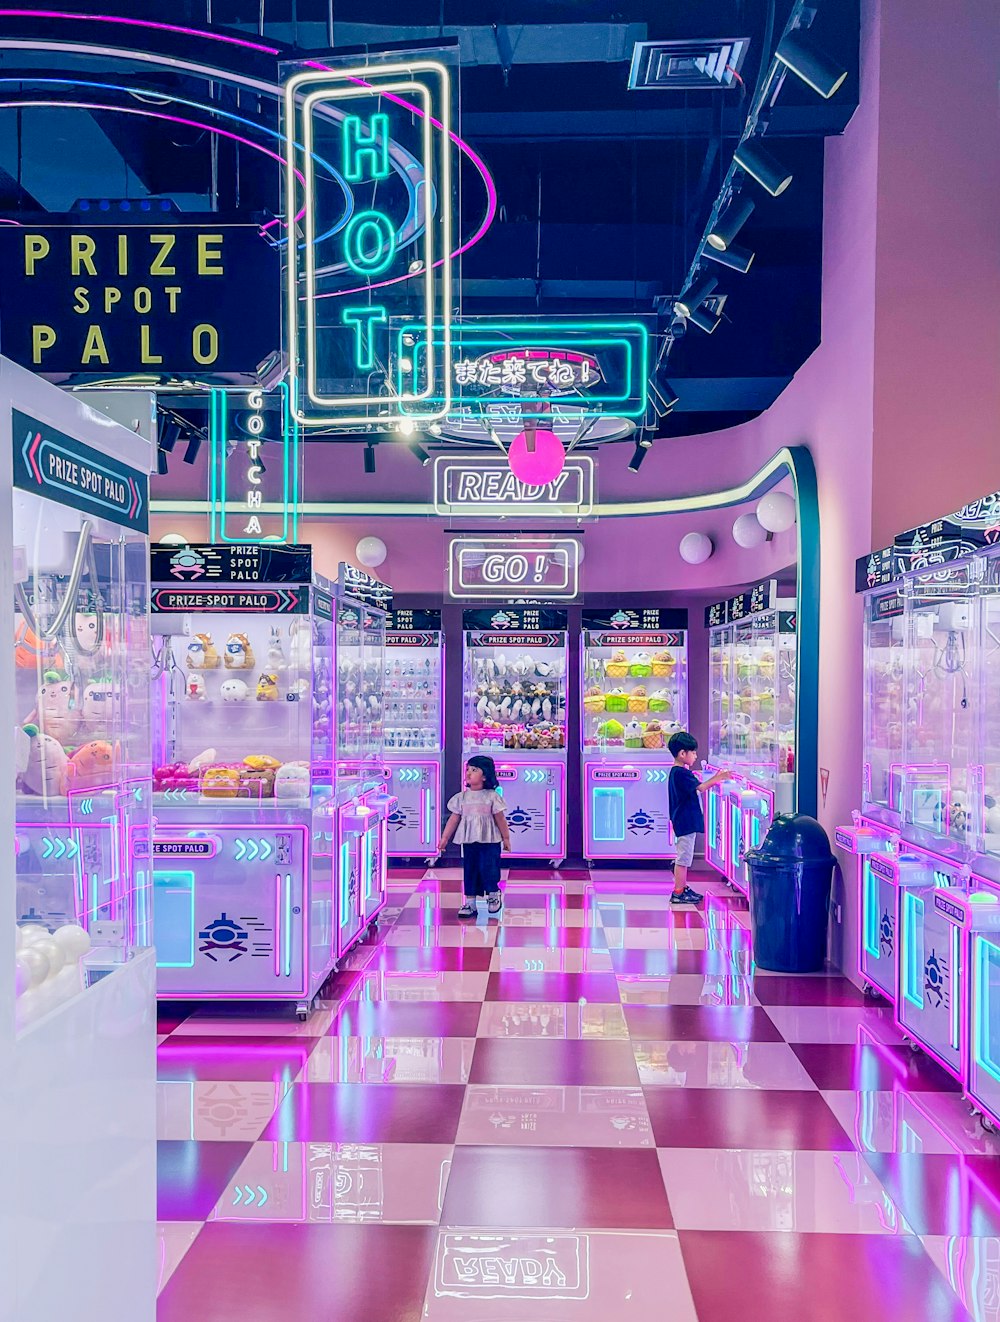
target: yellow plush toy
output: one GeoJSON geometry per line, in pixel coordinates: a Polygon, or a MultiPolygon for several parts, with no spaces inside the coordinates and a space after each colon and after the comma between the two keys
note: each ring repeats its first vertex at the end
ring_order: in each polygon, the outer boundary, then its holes
{"type": "Polygon", "coordinates": [[[628,673],[629,666],[626,653],[623,649],[618,649],[613,652],[611,657],[605,664],[605,670],[607,675],[611,677],[625,677],[628,673]]]}
{"type": "Polygon", "coordinates": [[[676,660],[669,650],[661,650],[652,655],[652,674],[656,677],[667,677],[671,676],[676,666],[676,660]]]}
{"type": "Polygon", "coordinates": [[[649,702],[646,687],[642,685],[637,685],[628,697],[628,710],[631,712],[644,712],[648,710],[649,702]]]}

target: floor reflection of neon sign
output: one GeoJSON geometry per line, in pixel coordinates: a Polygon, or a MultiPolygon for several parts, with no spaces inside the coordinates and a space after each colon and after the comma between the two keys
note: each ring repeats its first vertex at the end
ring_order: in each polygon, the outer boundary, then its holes
{"type": "Polygon", "coordinates": [[[442,1233],[438,1243],[434,1289],[438,1297],[552,1300],[586,1299],[590,1293],[589,1236],[574,1234],[506,1234],[442,1233]]]}
{"type": "Polygon", "coordinates": [[[213,391],[210,408],[210,512],[212,541],[244,544],[264,542],[294,543],[297,539],[300,492],[300,427],[290,412],[288,386],[283,383],[270,393],[257,388],[246,391],[213,391]]]}
{"type": "Polygon", "coordinates": [[[303,209],[304,243],[290,242],[286,318],[295,416],[306,425],[357,426],[376,418],[384,427],[415,412],[429,420],[447,415],[451,392],[437,400],[435,387],[406,389],[398,400],[385,395],[383,365],[389,362],[389,319],[393,299],[405,298],[430,343],[428,360],[433,378],[451,375],[450,331],[440,338],[431,334],[437,319],[451,308],[452,196],[450,124],[451,81],[447,65],[435,60],[397,56],[394,61],[296,72],[285,81],[286,210],[291,216],[303,209]],[[328,212],[316,177],[316,148],[338,159],[353,191],[353,209],[328,212]],[[318,296],[331,299],[320,306],[318,296]]]}

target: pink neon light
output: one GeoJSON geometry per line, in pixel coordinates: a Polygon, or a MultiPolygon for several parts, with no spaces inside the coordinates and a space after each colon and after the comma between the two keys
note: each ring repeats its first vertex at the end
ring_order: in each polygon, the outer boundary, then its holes
{"type": "MultiPolygon", "coordinates": [[[[228,35],[159,22],[118,16],[88,15],[61,11],[1,9],[0,17],[52,18],[73,21],[81,20],[160,30],[219,42],[276,56],[282,54],[279,49],[228,35]]],[[[492,177],[485,163],[472,147],[451,130],[449,136],[459,149],[472,163],[480,174],[487,192],[487,210],[480,227],[468,241],[451,254],[452,260],[470,249],[484,236],[495,218],[497,207],[497,193],[492,177]]],[[[387,93],[386,99],[396,101],[402,107],[423,118],[425,111],[387,93]]],[[[415,277],[408,274],[380,283],[386,285],[415,277]]],[[[331,71],[328,66],[309,61],[306,65],[320,70],[331,71]]],[[[382,285],[369,285],[360,290],[338,291],[341,295],[356,292],[364,292],[364,288],[378,288],[382,285]]],[[[262,227],[262,231],[280,222],[277,218],[262,227]]],[[[431,117],[431,123],[440,129],[444,126],[431,117]]],[[[297,221],[304,212],[304,208],[292,221],[297,221]]],[[[445,259],[441,258],[434,266],[442,265],[445,259]]],[[[317,297],[329,297],[334,295],[326,294],[317,297]]]]}

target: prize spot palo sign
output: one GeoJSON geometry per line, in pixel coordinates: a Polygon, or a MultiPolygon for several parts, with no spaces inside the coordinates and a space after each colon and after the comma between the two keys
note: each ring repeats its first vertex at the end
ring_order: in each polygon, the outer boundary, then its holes
{"type": "Polygon", "coordinates": [[[4,352],[18,362],[43,373],[180,376],[250,372],[279,342],[279,293],[277,260],[257,226],[159,217],[149,224],[81,224],[71,223],[0,226],[0,314],[3,324],[4,352]]]}
{"type": "Polygon", "coordinates": [[[485,537],[479,538],[454,537],[449,545],[449,593],[455,599],[495,599],[514,596],[552,600],[570,600],[576,597],[579,584],[579,541],[569,537],[485,537]]]}

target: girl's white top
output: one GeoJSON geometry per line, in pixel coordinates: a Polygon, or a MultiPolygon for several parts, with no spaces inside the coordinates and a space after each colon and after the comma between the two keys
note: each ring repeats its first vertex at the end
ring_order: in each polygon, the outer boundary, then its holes
{"type": "Polygon", "coordinates": [[[504,811],[504,801],[497,791],[488,789],[476,790],[467,789],[449,799],[447,806],[449,812],[460,815],[461,819],[454,838],[456,844],[468,844],[501,843],[501,836],[493,815],[504,811]]]}

